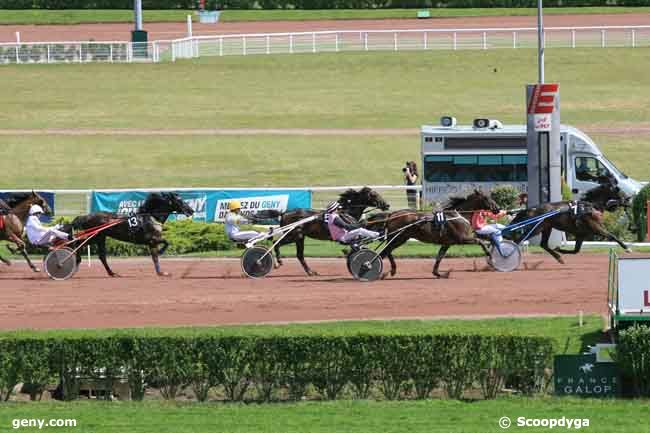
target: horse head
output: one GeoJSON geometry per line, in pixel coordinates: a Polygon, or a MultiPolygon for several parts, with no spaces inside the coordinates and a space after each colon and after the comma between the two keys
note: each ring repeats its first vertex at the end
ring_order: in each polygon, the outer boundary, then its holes
{"type": "Polygon", "coordinates": [[[34,191],[32,191],[30,196],[29,197],[29,201],[30,199],[32,205],[35,204],[40,206],[43,210],[45,214],[46,215],[50,215],[54,214],[48,203],[44,198],[34,191]]]}
{"type": "Polygon", "coordinates": [[[165,192],[160,195],[166,200],[170,207],[172,212],[180,213],[188,217],[190,217],[194,214],[194,210],[176,193],[172,192],[165,192]]]}
{"type": "Polygon", "coordinates": [[[346,212],[358,219],[367,207],[373,207],[378,208],[384,211],[388,210],[390,206],[379,193],[368,187],[364,187],[358,191],[353,189],[349,189],[341,194],[338,201],[346,212]]]}
{"type": "Polygon", "coordinates": [[[581,198],[583,200],[592,203],[597,209],[611,211],[615,211],[619,206],[628,207],[630,204],[630,200],[618,186],[616,181],[614,178],[613,182],[603,182],[598,186],[587,191],[581,198]]]}

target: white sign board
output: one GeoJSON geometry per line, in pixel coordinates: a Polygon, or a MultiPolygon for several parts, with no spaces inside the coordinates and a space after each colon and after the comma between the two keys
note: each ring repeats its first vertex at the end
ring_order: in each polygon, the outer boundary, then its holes
{"type": "Polygon", "coordinates": [[[650,313],[650,258],[619,258],[618,263],[618,304],[619,310],[623,313],[650,313]]]}
{"type": "Polygon", "coordinates": [[[539,132],[550,131],[551,129],[552,114],[548,113],[541,114],[534,114],[534,131],[539,132]]]}
{"type": "MultiPolygon", "coordinates": [[[[281,194],[283,195],[263,196],[254,196],[237,198],[241,205],[241,213],[244,217],[255,214],[260,211],[265,210],[276,210],[282,212],[286,212],[289,198],[289,194],[281,194]]],[[[215,213],[215,221],[219,222],[223,222],[228,209],[229,202],[234,199],[229,198],[217,201],[215,213]]]]}

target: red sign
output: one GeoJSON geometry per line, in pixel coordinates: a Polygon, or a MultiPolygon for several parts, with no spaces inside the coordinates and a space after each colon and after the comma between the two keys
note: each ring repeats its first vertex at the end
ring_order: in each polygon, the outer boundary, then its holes
{"type": "Polygon", "coordinates": [[[554,100],[559,88],[559,84],[537,84],[534,88],[531,98],[528,105],[528,114],[549,114],[553,112],[554,108],[554,100]]]}

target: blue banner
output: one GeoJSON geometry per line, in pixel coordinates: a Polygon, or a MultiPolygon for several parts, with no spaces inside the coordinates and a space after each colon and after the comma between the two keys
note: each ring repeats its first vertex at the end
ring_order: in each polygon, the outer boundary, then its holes
{"type": "MultiPolygon", "coordinates": [[[[285,211],[300,208],[311,208],[311,191],[296,189],[269,190],[239,189],[237,190],[202,190],[176,191],[195,211],[193,219],[197,221],[214,222],[222,222],[231,200],[236,199],[240,201],[243,215],[253,214],[262,210],[271,210],[285,211]]],[[[148,194],[147,192],[139,191],[94,192],[91,198],[91,212],[111,212],[125,215],[137,211],[138,207],[142,205],[148,194]]],[[[171,215],[170,219],[184,219],[183,215],[171,215]]]]}
{"type": "MultiPolygon", "coordinates": [[[[53,215],[55,210],[55,195],[53,192],[37,191],[35,192],[40,195],[48,204],[48,205],[52,211],[53,215]]],[[[0,192],[0,198],[6,202],[8,201],[17,194],[23,194],[31,191],[26,191],[24,192],[18,193],[4,192],[0,192]]],[[[49,216],[42,215],[40,218],[41,222],[48,223],[53,219],[49,216]]]]}

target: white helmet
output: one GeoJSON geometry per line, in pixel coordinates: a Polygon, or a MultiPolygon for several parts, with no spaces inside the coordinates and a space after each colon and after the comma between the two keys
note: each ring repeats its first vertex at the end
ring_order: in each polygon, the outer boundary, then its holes
{"type": "Polygon", "coordinates": [[[332,202],[327,206],[326,210],[326,213],[331,213],[335,211],[341,207],[341,205],[337,202],[332,202]]]}
{"type": "Polygon", "coordinates": [[[30,216],[44,213],[44,212],[41,206],[35,204],[30,207],[29,214],[30,216]]]}

